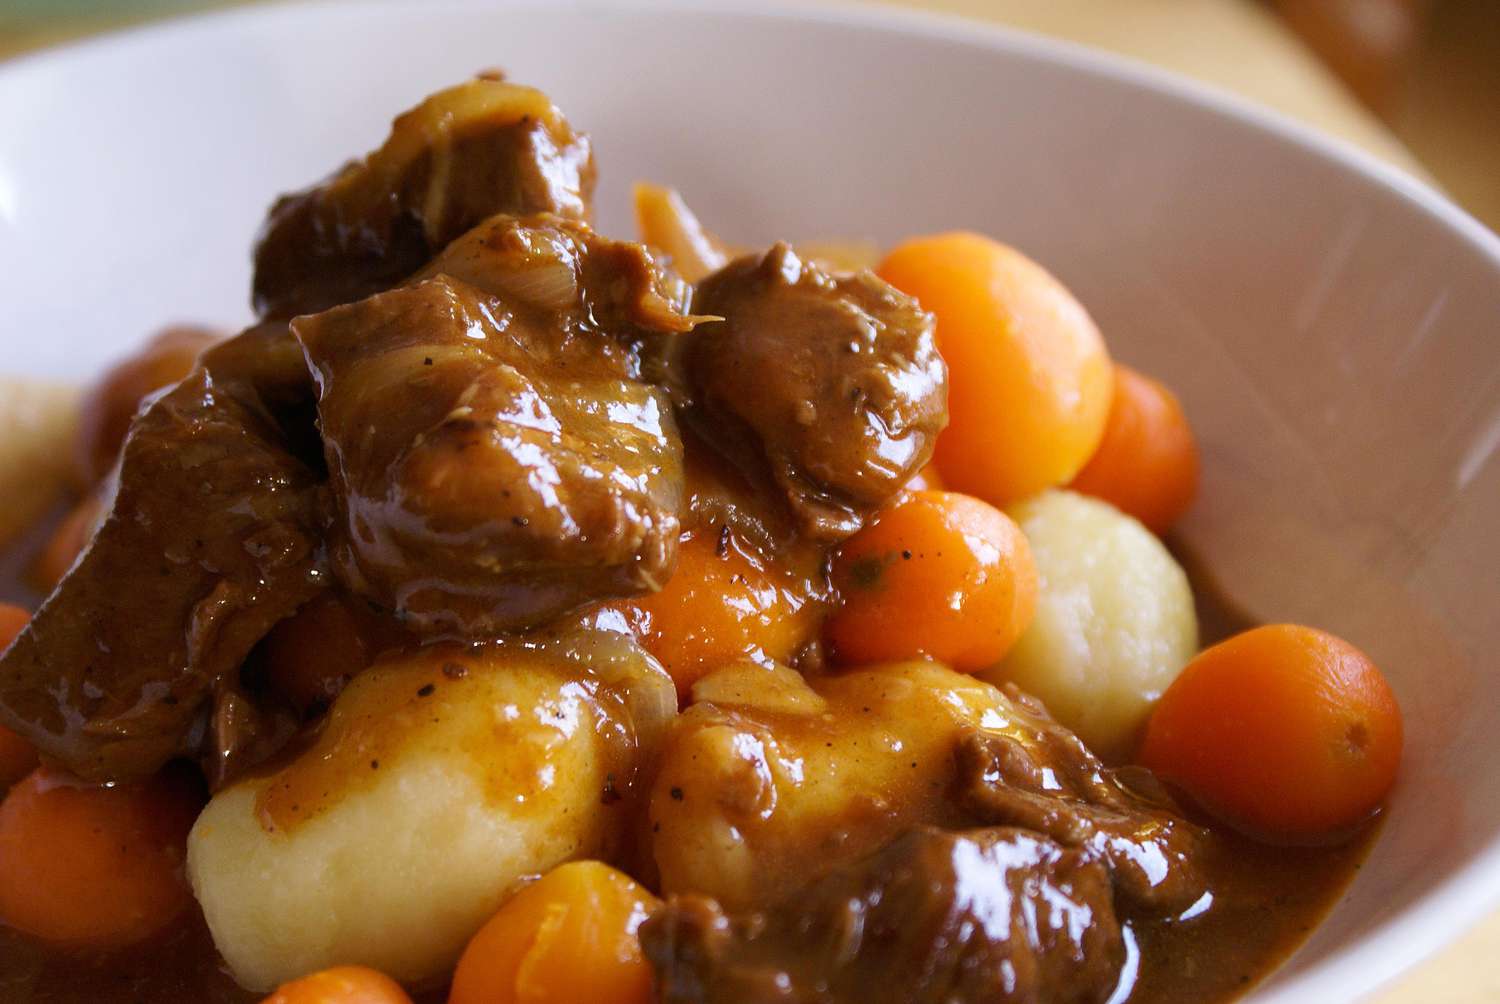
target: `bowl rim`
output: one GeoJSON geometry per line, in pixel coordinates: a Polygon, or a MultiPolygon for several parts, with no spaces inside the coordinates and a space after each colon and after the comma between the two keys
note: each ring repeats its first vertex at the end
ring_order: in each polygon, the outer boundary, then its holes
{"type": "MultiPolygon", "coordinates": [[[[1114,52],[977,18],[865,0],[419,0],[311,0],[272,0],[240,7],[181,13],[0,60],[0,92],[16,84],[23,76],[94,56],[98,52],[227,33],[247,21],[303,22],[419,13],[425,18],[516,10],[565,16],[613,13],[663,15],[686,13],[736,20],[832,25],[960,45],[1027,62],[1055,64],[1076,73],[1147,92],[1160,99],[1206,111],[1278,143],[1289,145],[1364,181],[1431,219],[1489,263],[1500,286],[1500,237],[1430,184],[1348,140],[1319,130],[1284,113],[1215,85],[1114,52]]],[[[1500,837],[1499,833],[1461,868],[1429,889],[1424,896],[1347,947],[1270,988],[1251,992],[1257,1004],[1291,1004],[1295,1001],[1363,998],[1447,945],[1500,906],[1500,837]]]]}

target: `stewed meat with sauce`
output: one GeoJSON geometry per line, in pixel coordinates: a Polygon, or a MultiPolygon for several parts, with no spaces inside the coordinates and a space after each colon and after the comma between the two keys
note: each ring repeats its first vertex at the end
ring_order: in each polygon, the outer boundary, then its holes
{"type": "MultiPolygon", "coordinates": [[[[358,963],[406,981],[420,1004],[434,1004],[455,972],[452,1004],[468,1004],[465,966],[548,1004],[600,987],[601,1004],[1084,1004],[1224,1001],[1278,960],[1345,880],[1358,850],[1269,849],[1203,819],[1144,769],[1094,755],[1058,700],[1056,719],[992,663],[1028,625],[1040,590],[1121,600],[1100,631],[1157,602],[1160,582],[1101,566],[1032,568],[1028,539],[992,504],[937,491],[927,466],[948,423],[949,376],[931,312],[873,272],[833,270],[783,244],[732,259],[670,189],[638,189],[657,250],[592,229],[593,148],[542,92],[488,74],[440,92],[398,117],[380,149],[273,205],[255,247],[254,326],[222,342],[198,331],[167,336],[105,380],[79,445],[80,475],[105,515],[70,569],[0,659],[0,719],[42,756],[30,789],[136,796],[174,760],[195,761],[211,796],[186,806],[200,823],[157,862],[193,912],[124,940],[56,939],[15,912],[0,859],[0,992],[49,1004],[149,998],[162,1004],[241,1004],[309,971],[358,963]],[[1003,637],[970,665],[919,638],[857,664],[823,620],[871,597],[931,599],[980,623],[941,627],[1003,637]],[[609,884],[531,917],[506,913],[580,857],[609,884]],[[486,921],[522,934],[497,953],[486,921]]],[[[1121,631],[1064,655],[1083,681],[1104,662],[1137,635],[1121,631]]],[[[935,635],[922,615],[891,631],[881,607],[871,630],[935,635]]],[[[1196,638],[1191,595],[1168,613],[1196,638]]],[[[1048,322],[1078,325],[1081,307],[1048,322]]]]}
{"type": "Polygon", "coordinates": [[[701,701],[680,718],[667,743],[652,809],[655,851],[669,905],[644,928],[644,944],[662,976],[658,994],[663,1002],[842,1004],[863,1001],[999,1002],[1104,1001],[1118,981],[1124,953],[1117,916],[1158,922],[1180,914],[1206,893],[1210,879],[1200,863],[1205,835],[1161,794],[1154,801],[1132,790],[1024,694],[1001,691],[936,666],[919,664],[862,671],[808,685],[774,674],[736,670],[700,685],[701,701]]]}
{"type": "Polygon", "coordinates": [[[494,213],[554,213],[576,220],[588,219],[595,171],[588,138],[575,132],[543,92],[491,78],[479,78],[435,94],[397,119],[386,143],[365,159],[349,164],[326,181],[303,192],[284,196],[272,207],[255,250],[254,304],[260,316],[284,319],[344,303],[384,289],[410,276],[455,238],[494,213]]]}
{"type": "Polygon", "coordinates": [[[692,894],[673,897],[642,929],[643,946],[660,974],[656,999],[668,1004],[1101,1004],[1117,984],[1125,948],[1112,905],[1110,875],[1097,858],[1023,830],[1005,828],[952,832],[922,827],[900,837],[865,860],[839,866],[814,885],[764,909],[729,915],[713,900],[692,894]]]}
{"type": "Polygon", "coordinates": [[[697,400],[693,413],[699,430],[760,477],[768,477],[781,489],[803,533],[822,540],[837,540],[858,530],[865,518],[890,500],[931,457],[937,436],[946,424],[946,368],[934,341],[932,318],[917,303],[867,271],[838,277],[801,258],[786,244],[778,244],[764,255],[740,258],[703,280],[693,305],[698,313],[723,319],[701,324],[686,352],[686,372],[697,400]]]}
{"type": "MultiPolygon", "coordinates": [[[[269,629],[323,587],[335,507],[327,485],[315,405],[314,373],[284,322],[270,320],[212,348],[188,379],[148,405],[134,422],[123,455],[117,492],[98,535],[23,636],[0,660],[0,715],[58,764],[89,779],[109,780],[150,774],[171,756],[202,756],[212,782],[221,782],[275,751],[290,735],[284,717],[247,696],[239,681],[240,664],[269,629]]],[[[386,145],[327,184],[277,203],[256,254],[256,302],[261,311],[274,317],[329,306],[408,277],[470,225],[506,209],[554,211],[575,219],[586,216],[594,171],[588,148],[540,91],[481,78],[440,93],[398,120],[386,145]]],[[[639,441],[619,447],[622,457],[635,445],[656,451],[667,474],[653,473],[668,515],[632,508],[617,537],[638,543],[647,579],[670,563],[677,457],[671,415],[650,389],[627,379],[637,366],[624,344],[602,369],[620,378],[591,388],[596,405],[576,408],[580,417],[635,394],[639,441]]],[[[685,286],[653,275],[628,253],[609,256],[649,302],[634,308],[643,316],[671,316],[670,295],[685,303],[685,286]]],[[[579,293],[552,324],[559,335],[592,306],[579,293]]],[[[538,583],[531,609],[567,607],[538,583]]],[[[611,487],[598,493],[628,492],[630,477],[610,467],[611,487]]],[[[614,274],[599,279],[596,287],[615,296],[614,274]]],[[[454,613],[443,622],[465,626],[465,614],[454,613]]],[[[535,262],[509,262],[526,276],[535,262]]],[[[517,303],[545,314],[550,304],[517,303]]],[[[418,337],[443,338],[438,326],[418,337]]]]}
{"type": "Polygon", "coordinates": [[[495,217],[461,240],[411,285],[293,322],[319,387],[319,410],[340,526],[332,549],[340,578],[420,630],[476,637],[543,623],[588,601],[653,591],[670,575],[679,531],[683,486],[681,446],[668,396],[641,378],[640,344],[689,330],[683,288],[639,246],[600,239],[585,226],[554,217],[495,217]]]}
{"type": "Polygon", "coordinates": [[[242,760],[251,733],[244,719],[256,714],[239,692],[238,672],[252,646],[276,623],[325,586],[323,490],[320,473],[297,457],[251,379],[217,349],[182,382],[147,406],[135,421],[124,448],[118,484],[107,517],[81,557],[0,662],[0,716],[51,760],[90,780],[112,780],[149,775],[174,756],[205,754],[212,779],[242,760]]]}

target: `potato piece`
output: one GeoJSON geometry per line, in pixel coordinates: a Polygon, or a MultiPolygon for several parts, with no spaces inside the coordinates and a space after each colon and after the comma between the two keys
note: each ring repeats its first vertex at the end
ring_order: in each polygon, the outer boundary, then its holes
{"type": "Polygon", "coordinates": [[[676,708],[672,683],[658,665],[621,637],[597,633],[545,645],[437,646],[377,663],[341,693],[314,745],[275,774],[246,780],[214,796],[195,826],[189,841],[189,874],[217,946],[238,981],[256,991],[334,964],[367,964],[406,982],[420,982],[449,972],[470,936],[492,915],[520,879],[575,857],[608,857],[627,825],[634,768],[644,746],[641,733],[661,730],[663,707],[676,708]]]}
{"type": "Polygon", "coordinates": [[[0,376],[0,420],[6,431],[0,442],[0,496],[6,500],[0,511],[0,546],[5,546],[32,526],[64,493],[69,484],[71,448],[78,422],[80,393],[75,387],[18,377],[0,376]]]}
{"type": "Polygon", "coordinates": [[[990,684],[931,662],[909,662],[840,674],[807,683],[793,669],[738,665],[711,674],[694,685],[694,703],[678,718],[665,743],[650,812],[663,894],[692,891],[714,896],[729,910],[777,900],[824,870],[831,861],[856,858],[915,824],[966,825],[952,795],[957,769],[954,752],[959,735],[972,728],[1011,735],[1027,746],[1034,741],[1036,719],[990,684]]]}
{"type": "Polygon", "coordinates": [[[999,666],[981,675],[995,682],[1009,681],[1042,700],[1053,716],[1108,762],[1130,757],[1150,709],[1198,648],[1198,633],[1192,593],[1185,574],[1154,534],[1107,504],[1069,491],[1050,491],[1007,510],[1028,537],[1039,576],[1039,601],[1034,620],[999,666]]]}
{"type": "MultiPolygon", "coordinates": [[[[710,896],[729,914],[779,903],[806,919],[810,883],[923,825],[949,830],[995,826],[1028,832],[1106,863],[1117,903],[1167,916],[1177,915],[1203,896],[1199,828],[1182,819],[1133,771],[1127,781],[1106,767],[1033,699],[1011,685],[996,686],[926,661],[888,664],[807,681],[791,670],[743,664],[715,672],[693,687],[694,703],[669,730],[651,800],[652,847],[665,899],[682,892],[710,896]]],[[[696,908],[677,948],[741,962],[745,955],[721,951],[730,935],[696,908]]]]}

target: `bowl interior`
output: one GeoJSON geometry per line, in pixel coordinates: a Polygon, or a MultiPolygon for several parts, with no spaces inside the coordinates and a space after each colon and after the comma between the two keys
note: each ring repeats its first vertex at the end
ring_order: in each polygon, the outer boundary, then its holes
{"type": "Polygon", "coordinates": [[[629,233],[628,185],[641,177],[676,184],[711,225],[739,244],[840,235],[889,242],[916,232],[972,227],[1016,244],[1055,271],[1093,312],[1118,357],[1164,378],[1180,392],[1205,448],[1204,494],[1182,532],[1231,600],[1260,619],[1313,622],[1356,640],[1387,670],[1407,713],[1408,754],[1384,835],[1348,897],[1262,995],[1337,1000],[1365,991],[1447,938],[1500,894],[1500,679],[1480,656],[1500,649],[1500,620],[1490,615],[1500,579],[1500,242],[1422,187],[1225,100],[1100,56],[979,27],[862,11],[747,11],[433,4],[287,7],[197,19],[22,61],[0,71],[0,264],[5,370],[83,380],[163,322],[246,322],[250,241],[272,196],[315,179],[379,141],[392,114],[433,89],[489,66],[543,87],[597,143],[602,228],[629,233]]]}

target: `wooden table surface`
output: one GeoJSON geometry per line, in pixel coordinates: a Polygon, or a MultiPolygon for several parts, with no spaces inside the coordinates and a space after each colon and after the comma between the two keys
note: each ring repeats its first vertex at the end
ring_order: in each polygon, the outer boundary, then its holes
{"type": "MultiPolygon", "coordinates": [[[[1264,10],[1243,0],[908,0],[905,5],[1003,23],[1102,48],[1162,66],[1250,98],[1350,142],[1406,170],[1426,177],[1417,160],[1264,10]]],[[[1500,917],[1489,918],[1452,947],[1376,996],[1371,1004],[1479,1004],[1500,1001],[1500,917]]],[[[144,0],[135,4],[10,0],[0,14],[0,59],[176,10],[219,5],[210,0],[144,0]]],[[[861,2],[891,2],[901,5],[901,0],[857,0],[861,2]]]]}

